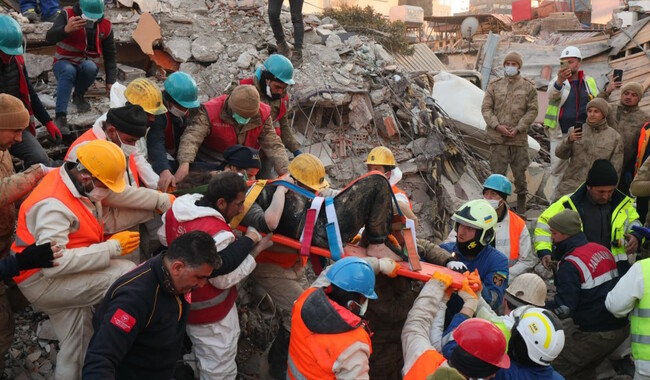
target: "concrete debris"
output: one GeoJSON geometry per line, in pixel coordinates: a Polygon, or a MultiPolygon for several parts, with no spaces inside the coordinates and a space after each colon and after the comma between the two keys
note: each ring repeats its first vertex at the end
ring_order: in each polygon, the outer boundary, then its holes
{"type": "Polygon", "coordinates": [[[339,49],[341,48],[343,44],[341,39],[338,35],[334,34],[332,34],[327,37],[326,42],[326,46],[329,48],[335,49],[339,49]]]}
{"type": "Polygon", "coordinates": [[[163,40],[163,45],[164,51],[170,54],[173,59],[180,62],[186,62],[191,59],[192,55],[191,46],[191,40],[187,38],[179,37],[174,37],[163,40]]]}
{"type": "Polygon", "coordinates": [[[341,63],[341,59],[338,52],[334,48],[327,46],[318,50],[318,57],[321,62],[325,65],[333,65],[341,63]]]}
{"type": "Polygon", "coordinates": [[[218,60],[219,56],[225,49],[224,45],[219,42],[219,40],[209,36],[200,36],[192,42],[191,51],[192,55],[196,61],[205,63],[209,62],[213,62],[218,60]]]}
{"type": "Polygon", "coordinates": [[[52,70],[53,61],[54,57],[52,56],[40,55],[28,53],[24,54],[25,63],[30,79],[36,79],[45,73],[52,70]]]}

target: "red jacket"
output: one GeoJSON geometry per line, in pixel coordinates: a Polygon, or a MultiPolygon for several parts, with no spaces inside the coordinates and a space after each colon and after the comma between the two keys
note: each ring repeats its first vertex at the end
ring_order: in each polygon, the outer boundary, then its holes
{"type": "MultiPolygon", "coordinates": [[[[76,31],[69,34],[68,37],[56,44],[55,62],[60,59],[65,59],[77,64],[87,58],[92,60],[97,63],[102,54],[102,42],[108,37],[111,32],[111,23],[107,18],[102,18],[98,23],[96,30],[95,41],[96,51],[87,51],[87,40],[85,28],[76,31]]],[[[79,15],[74,12],[73,8],[66,8],[65,11],[68,19],[79,15]]]]}

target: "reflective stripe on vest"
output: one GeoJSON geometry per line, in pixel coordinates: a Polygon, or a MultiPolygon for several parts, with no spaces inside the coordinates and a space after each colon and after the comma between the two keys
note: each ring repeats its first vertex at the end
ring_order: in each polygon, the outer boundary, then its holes
{"type": "Polygon", "coordinates": [[[631,314],[631,342],[632,352],[635,360],[639,360],[650,361],[650,259],[645,259],[640,261],[644,283],[644,292],[642,297],[637,303],[631,314]]]}
{"type": "MultiPolygon", "coordinates": [[[[549,101],[545,116],[544,123],[543,121],[544,126],[552,129],[556,128],[558,122],[559,116],[561,98],[556,101],[549,101]]],[[[598,90],[597,85],[594,79],[589,76],[585,81],[587,85],[587,91],[591,100],[598,95],[598,90]]]]}
{"type": "MultiPolygon", "coordinates": [[[[68,34],[66,38],[56,44],[55,62],[60,59],[68,60],[76,64],[80,63],[85,59],[90,59],[96,63],[99,63],[99,59],[102,54],[102,42],[111,34],[111,24],[108,19],[104,18],[96,24],[95,45],[97,51],[87,51],[87,37],[85,27],[68,34]]],[[[67,19],[77,16],[72,8],[66,8],[65,12],[67,19]]]]}
{"type": "Polygon", "coordinates": [[[509,218],[509,227],[510,249],[510,265],[513,265],[515,261],[519,258],[520,248],[520,237],[523,231],[526,227],[526,222],[513,212],[510,210],[508,210],[509,218]]]}
{"type": "Polygon", "coordinates": [[[403,380],[421,380],[425,379],[436,371],[446,360],[440,353],[432,349],[428,349],[421,354],[414,363],[403,378],[403,380]]]}
{"type": "Polygon", "coordinates": [[[590,243],[577,248],[570,254],[565,257],[565,260],[573,264],[579,271],[581,275],[581,289],[592,289],[618,277],[618,272],[614,258],[610,252],[604,247],[595,243],[590,243]]]}
{"type": "MultiPolygon", "coordinates": [[[[56,199],[65,205],[77,218],[79,229],[68,234],[68,242],[65,247],[67,249],[87,247],[104,241],[103,223],[95,217],[91,211],[84,205],[82,201],[74,196],[63,181],[60,174],[60,168],[47,174],[34,189],[20,207],[16,232],[16,239],[12,245],[12,251],[19,254],[28,246],[35,242],[35,238],[27,228],[26,219],[26,214],[34,204],[49,198],[56,199]]],[[[40,269],[32,269],[23,271],[13,279],[17,283],[21,283],[40,269]]]]}
{"type": "MultiPolygon", "coordinates": [[[[211,129],[210,133],[202,143],[205,147],[216,151],[222,153],[229,147],[239,143],[239,138],[234,126],[221,120],[220,115],[228,95],[222,95],[203,104],[208,116],[211,125],[211,129]]],[[[260,102],[260,106],[259,110],[261,121],[260,125],[245,132],[244,140],[241,144],[258,150],[259,147],[258,139],[262,131],[266,119],[270,116],[271,110],[269,106],[260,102]]]]}
{"type": "Polygon", "coordinates": [[[292,311],[291,339],[289,346],[288,369],[288,375],[290,379],[330,379],[335,380],[334,365],[341,354],[352,345],[356,343],[367,344],[371,354],[372,352],[370,337],[367,331],[361,326],[343,333],[331,334],[323,334],[315,333],[309,330],[302,318],[302,310],[307,299],[317,291],[323,291],[317,288],[309,288],[295,301],[292,311]]]}
{"type": "Polygon", "coordinates": [[[392,188],[393,193],[395,197],[399,200],[399,198],[403,198],[406,199],[409,206],[412,211],[412,204],[405,191],[397,187],[397,185],[393,185],[392,188]],[[402,196],[397,196],[400,195],[402,196]]]}

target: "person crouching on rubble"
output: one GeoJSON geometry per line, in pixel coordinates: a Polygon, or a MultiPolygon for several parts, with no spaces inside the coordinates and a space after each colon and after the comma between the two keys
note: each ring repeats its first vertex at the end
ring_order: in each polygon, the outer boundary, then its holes
{"type": "Polygon", "coordinates": [[[17,237],[11,249],[19,255],[27,245],[34,243],[40,244],[54,242],[65,248],[58,267],[39,270],[21,271],[20,275],[14,278],[21,291],[30,302],[48,314],[60,343],[61,349],[58,354],[55,375],[57,379],[79,379],[86,349],[92,333],[90,326],[92,314],[91,306],[100,301],[106,291],[115,280],[135,266],[131,261],[118,258],[132,252],[138,247],[140,239],[138,232],[121,231],[122,225],[132,225],[132,219],[148,213],[152,219],[155,211],[161,213],[170,209],[172,200],[167,194],[147,189],[135,188],[126,185],[125,178],[126,161],[123,151],[113,143],[103,140],[95,140],[77,148],[77,162],[67,162],[60,168],[46,175],[22,204],[20,208],[16,233],[17,237]],[[111,198],[110,206],[101,203],[111,198]]]}
{"type": "Polygon", "coordinates": [[[396,275],[398,266],[392,259],[345,257],[324,270],[312,285],[299,297],[294,305],[292,313],[292,331],[289,347],[288,370],[287,379],[322,379],[326,378],[345,379],[368,379],[368,359],[372,351],[369,329],[364,317],[370,299],[378,299],[374,289],[376,272],[392,276],[396,275]]]}
{"type": "Polygon", "coordinates": [[[164,246],[170,246],[176,238],[186,231],[200,230],[209,233],[214,239],[217,252],[221,252],[225,249],[236,250],[238,255],[237,269],[226,275],[210,278],[206,286],[193,290],[187,332],[193,344],[192,349],[198,361],[198,366],[201,379],[235,379],[237,372],[235,360],[240,331],[237,310],[235,303],[237,296],[237,284],[242,283],[255,267],[255,255],[266,247],[270,236],[259,245],[253,246],[261,241],[262,237],[253,227],[249,227],[244,238],[237,240],[228,224],[234,216],[241,213],[247,189],[246,183],[241,176],[233,172],[223,172],[217,174],[210,182],[206,194],[187,194],[176,199],[171,209],[163,215],[163,225],[158,231],[159,239],[164,246]]]}
{"type": "Polygon", "coordinates": [[[464,301],[460,313],[455,316],[450,329],[454,340],[446,344],[444,356],[432,346],[429,340],[429,330],[436,315],[441,311],[439,307],[447,302],[451,293],[452,276],[436,272],[422,289],[409,312],[407,320],[402,331],[402,341],[404,356],[404,366],[402,370],[405,380],[442,379],[455,379],[460,380],[480,378],[492,378],[500,368],[509,368],[510,360],[506,352],[507,343],[504,335],[496,326],[485,320],[477,318],[470,318],[474,313],[478,304],[478,297],[471,287],[477,284],[481,286],[480,278],[469,273],[457,295],[464,301]]]}
{"type": "Polygon", "coordinates": [[[588,241],[581,229],[580,215],[575,211],[567,209],[555,215],[548,221],[554,246],[553,257],[559,260],[556,279],[557,292],[553,300],[547,302],[545,307],[551,310],[562,319],[566,332],[565,348],[553,363],[556,370],[568,379],[596,379],[595,369],[605,359],[617,349],[630,334],[630,325],[627,318],[617,318],[605,308],[606,295],[613,289],[619,277],[616,260],[610,251],[602,245],[588,241]]]}

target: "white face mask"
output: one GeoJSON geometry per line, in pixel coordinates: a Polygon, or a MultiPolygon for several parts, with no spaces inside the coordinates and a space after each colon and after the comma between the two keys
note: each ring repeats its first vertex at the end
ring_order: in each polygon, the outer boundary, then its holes
{"type": "Polygon", "coordinates": [[[184,111],[172,105],[171,105],[169,109],[171,114],[177,117],[181,118],[187,115],[187,111],[184,111]]]}
{"type": "Polygon", "coordinates": [[[366,299],[363,304],[362,304],[359,312],[359,316],[362,317],[364,316],[366,311],[367,311],[368,305],[368,299],[366,299]]]}
{"type": "Polygon", "coordinates": [[[135,145],[127,145],[122,143],[121,148],[125,155],[128,157],[136,151],[136,149],[135,145]]]}
{"type": "Polygon", "coordinates": [[[100,188],[96,187],[88,193],[87,196],[91,201],[95,202],[99,202],[106,198],[110,193],[110,189],[106,188],[100,188]]]}
{"type": "Polygon", "coordinates": [[[273,98],[273,93],[272,95],[270,87],[267,83],[266,90],[266,94],[269,98],[273,98]]]}
{"type": "Polygon", "coordinates": [[[505,66],[504,70],[506,76],[514,76],[518,74],[519,70],[517,67],[513,66],[505,66]]]}
{"type": "Polygon", "coordinates": [[[496,210],[500,205],[500,200],[485,199],[490,205],[491,206],[496,210]]]}

